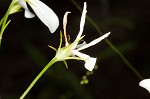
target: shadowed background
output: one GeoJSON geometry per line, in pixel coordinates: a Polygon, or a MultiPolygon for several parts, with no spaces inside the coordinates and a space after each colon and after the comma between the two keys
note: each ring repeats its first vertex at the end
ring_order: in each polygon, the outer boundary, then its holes
{"type": "MultiPolygon", "coordinates": [[[[63,16],[66,11],[71,11],[68,17],[67,33],[70,35],[70,42],[74,41],[75,38],[79,30],[79,25],[81,13],[76,7],[70,0],[41,0],[46,4],[53,9],[58,16],[60,20],[60,25],[55,33],[51,34],[46,26],[36,17],[32,19],[26,19],[24,16],[24,11],[14,14],[8,18],[12,20],[4,33],[2,41],[2,45],[0,49],[0,99],[18,99],[32,81],[44,67],[55,55],[55,51],[54,51],[47,46],[49,45],[53,46],[57,48],[59,44],[59,34],[62,29],[62,24],[63,16]]],[[[70,69],[66,69],[63,62],[59,62],[53,65],[40,79],[31,90],[25,99],[149,99],[150,95],[147,91],[139,86],[140,79],[130,70],[122,60],[108,45],[105,41],[101,41],[100,43],[94,46],[83,51],[83,52],[88,54],[94,57],[98,57],[97,66],[98,64],[98,69],[94,70],[93,74],[88,77],[89,83],[86,85],[80,85],[80,81],[82,80],[82,76],[86,74],[87,70],[85,70],[83,61],[79,61],[71,60],[67,61],[69,68],[70,69]]],[[[150,1],[148,0],[102,0],[86,0],[87,4],[87,15],[90,16],[99,27],[103,33],[111,31],[111,34],[108,38],[125,56],[128,60],[139,72],[144,78],[150,78],[150,65],[149,61],[150,49],[148,42],[149,42],[150,20],[150,1]]],[[[83,35],[86,35],[84,39],[85,41],[89,42],[96,38],[100,36],[93,26],[86,20],[84,31],[83,35]]],[[[12,0],[0,0],[0,18],[2,18],[6,11],[11,1],[12,0]]],[[[83,7],[84,0],[75,0],[79,6],[83,7]]]]}

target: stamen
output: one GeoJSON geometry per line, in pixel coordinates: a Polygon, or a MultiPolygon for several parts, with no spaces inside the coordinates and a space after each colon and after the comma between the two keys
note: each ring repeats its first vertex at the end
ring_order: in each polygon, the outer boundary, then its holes
{"type": "Polygon", "coordinates": [[[69,45],[66,32],[67,19],[68,14],[72,12],[66,12],[63,19],[63,27],[65,40],[65,46],[68,46],[69,45]]]}

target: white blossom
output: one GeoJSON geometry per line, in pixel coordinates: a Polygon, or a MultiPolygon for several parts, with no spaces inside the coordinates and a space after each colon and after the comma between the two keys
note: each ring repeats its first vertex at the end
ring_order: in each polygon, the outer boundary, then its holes
{"type": "Polygon", "coordinates": [[[146,89],[150,92],[150,79],[146,79],[142,80],[139,84],[140,86],[146,89]]]}
{"type": "Polygon", "coordinates": [[[27,6],[27,2],[29,4],[35,13],[38,17],[49,29],[51,33],[55,32],[59,25],[59,20],[57,16],[53,11],[51,8],[50,8],[45,4],[39,0],[19,0],[18,2],[25,10],[25,17],[28,18],[32,18],[36,16],[31,12],[30,11],[27,6]]]}
{"type": "Polygon", "coordinates": [[[64,32],[65,40],[66,43],[65,46],[66,47],[58,48],[58,50],[55,57],[56,57],[58,61],[63,61],[68,59],[72,59],[81,60],[85,61],[85,64],[84,65],[87,70],[92,71],[96,63],[97,58],[95,58],[81,52],[80,51],[94,45],[98,43],[105,38],[110,34],[110,32],[105,34],[102,36],[96,39],[89,43],[84,42],[81,44],[78,42],[85,36],[82,36],[83,31],[85,22],[86,15],[87,9],[86,11],[87,5],[85,1],[84,4],[84,5],[82,14],[80,24],[80,29],[78,34],[76,38],[73,43],[69,44],[68,40],[67,39],[66,29],[67,21],[67,15],[71,12],[66,12],[64,16],[63,23],[64,32]]]}

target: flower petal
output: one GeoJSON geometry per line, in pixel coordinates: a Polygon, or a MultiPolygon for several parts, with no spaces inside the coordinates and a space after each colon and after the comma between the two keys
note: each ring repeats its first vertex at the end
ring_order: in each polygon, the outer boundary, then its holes
{"type": "Polygon", "coordinates": [[[77,51],[78,50],[73,50],[72,52],[72,56],[75,55],[79,57],[85,61],[85,68],[90,71],[92,71],[96,63],[97,58],[93,58],[88,55],[77,51]]]}
{"type": "Polygon", "coordinates": [[[38,0],[31,0],[28,2],[31,7],[36,14],[43,23],[48,27],[51,32],[51,33],[55,32],[59,25],[59,20],[57,16],[53,11],[52,9],[47,6],[47,5],[42,2],[38,0]]]}
{"type": "Polygon", "coordinates": [[[142,80],[139,84],[140,86],[146,89],[150,92],[150,79],[146,79],[142,80]]]}
{"type": "Polygon", "coordinates": [[[29,10],[25,1],[26,0],[20,0],[18,1],[19,5],[21,5],[25,10],[25,17],[27,18],[31,18],[35,17],[35,15],[29,11],[29,10]]]}
{"type": "Polygon", "coordinates": [[[72,50],[71,52],[71,56],[74,56],[75,55],[83,59],[84,60],[88,59],[90,56],[86,54],[80,52],[76,50],[72,50]]]}
{"type": "MultiPolygon", "coordinates": [[[[76,38],[76,40],[80,38],[83,32],[85,21],[87,10],[86,11],[87,5],[85,1],[84,4],[84,5],[82,14],[80,22],[80,29],[78,34],[76,38]]],[[[77,42],[73,47],[73,49],[76,48],[77,44],[77,42]]]]}
{"type": "Polygon", "coordinates": [[[84,4],[84,5],[82,14],[80,22],[80,30],[76,38],[77,39],[79,39],[81,36],[83,32],[85,21],[87,11],[86,8],[87,10],[87,5],[85,1],[84,4]]]}
{"type": "Polygon", "coordinates": [[[109,32],[100,37],[96,39],[85,45],[77,49],[79,51],[85,49],[98,43],[105,38],[111,33],[109,32]]]}
{"type": "Polygon", "coordinates": [[[97,58],[95,58],[89,57],[85,62],[85,68],[90,71],[92,71],[93,70],[96,63],[97,58]]]}

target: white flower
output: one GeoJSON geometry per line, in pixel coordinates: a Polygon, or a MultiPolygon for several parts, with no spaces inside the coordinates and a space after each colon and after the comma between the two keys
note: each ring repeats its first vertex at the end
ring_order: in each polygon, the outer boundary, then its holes
{"type": "Polygon", "coordinates": [[[150,92],[150,79],[146,79],[142,80],[139,84],[140,86],[146,89],[150,92]]]}
{"type": "Polygon", "coordinates": [[[18,2],[25,10],[25,17],[28,18],[33,18],[35,15],[29,11],[29,10],[26,3],[27,2],[31,7],[40,20],[48,27],[51,33],[55,32],[59,25],[59,20],[57,16],[53,11],[51,8],[50,8],[45,4],[39,0],[19,0],[18,2]]]}
{"type": "MultiPolygon", "coordinates": [[[[87,9],[86,11],[87,6],[85,1],[82,14],[80,24],[80,29],[78,34],[74,42],[70,44],[69,43],[67,39],[66,31],[67,19],[67,15],[71,12],[66,12],[64,16],[63,23],[64,32],[65,40],[66,43],[65,46],[66,47],[60,48],[60,45],[57,52],[55,58],[57,58],[58,61],[63,61],[69,59],[83,60],[85,61],[85,65],[84,65],[87,70],[92,71],[96,63],[97,58],[91,57],[88,55],[81,52],[80,51],[96,44],[105,38],[110,34],[110,32],[98,38],[87,44],[88,43],[84,42],[81,44],[79,44],[79,41],[85,36],[82,36],[84,26],[85,22],[86,15],[87,9]]],[[[61,46],[61,43],[60,44],[61,46]]]]}

